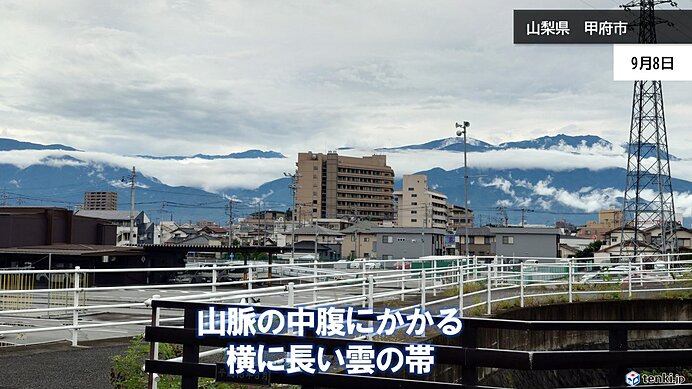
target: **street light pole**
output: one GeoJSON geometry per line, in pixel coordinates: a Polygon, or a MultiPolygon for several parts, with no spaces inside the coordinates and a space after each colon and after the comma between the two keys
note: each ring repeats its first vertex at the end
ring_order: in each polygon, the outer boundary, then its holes
{"type": "Polygon", "coordinates": [[[467,183],[468,179],[467,166],[467,128],[470,127],[470,123],[465,120],[462,124],[456,123],[455,126],[457,128],[461,128],[464,130],[457,130],[456,135],[459,136],[463,135],[464,143],[464,203],[465,221],[464,226],[465,228],[464,238],[465,255],[468,261],[469,254],[468,243],[468,200],[467,183]]]}
{"type": "Polygon", "coordinates": [[[295,246],[295,231],[296,209],[296,194],[297,186],[296,181],[297,177],[297,173],[293,174],[284,173],[284,176],[291,177],[291,183],[288,187],[291,189],[292,193],[291,228],[292,228],[291,235],[291,251],[290,264],[292,265],[294,264],[295,246]]]}

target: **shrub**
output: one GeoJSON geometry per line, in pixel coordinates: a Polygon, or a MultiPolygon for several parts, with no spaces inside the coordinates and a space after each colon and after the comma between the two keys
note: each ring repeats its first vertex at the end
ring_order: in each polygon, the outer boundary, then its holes
{"type": "MultiPolygon", "coordinates": [[[[148,384],[148,375],[141,369],[149,355],[149,343],[143,340],[143,336],[140,335],[133,338],[125,354],[112,357],[111,374],[110,381],[115,389],[137,389],[146,388],[148,384]]],[[[182,355],[182,346],[164,343],[159,343],[159,359],[164,360],[175,358],[182,355]]],[[[158,384],[158,388],[163,389],[169,389],[180,388],[181,384],[180,376],[161,375],[158,384]]],[[[206,378],[200,378],[198,388],[209,389],[215,388],[222,389],[238,388],[240,386],[223,383],[215,383],[214,380],[206,378]]]]}

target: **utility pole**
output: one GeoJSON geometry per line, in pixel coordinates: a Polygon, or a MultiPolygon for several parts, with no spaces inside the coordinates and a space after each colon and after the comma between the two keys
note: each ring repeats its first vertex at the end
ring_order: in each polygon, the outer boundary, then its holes
{"type": "Polygon", "coordinates": [[[534,210],[525,208],[522,208],[520,209],[521,213],[521,227],[524,227],[525,225],[525,214],[528,212],[534,212],[534,210]]]}
{"type": "Polygon", "coordinates": [[[265,242],[265,233],[264,228],[265,228],[264,224],[266,213],[266,211],[264,215],[262,212],[262,204],[261,200],[257,202],[258,208],[258,214],[260,218],[259,221],[259,231],[261,235],[261,237],[259,243],[260,246],[264,246],[265,242]]]}
{"type": "Polygon", "coordinates": [[[314,257],[315,263],[318,259],[318,234],[319,236],[318,229],[317,220],[314,220],[315,237],[314,252],[314,257]]]}
{"type": "Polygon", "coordinates": [[[296,191],[298,187],[297,184],[297,176],[298,178],[297,172],[293,174],[284,173],[284,176],[291,177],[291,182],[288,186],[289,189],[291,189],[292,197],[291,220],[291,250],[290,265],[294,264],[295,248],[295,224],[297,215],[296,214],[296,191]]]}
{"type": "Polygon", "coordinates": [[[228,255],[229,261],[230,259],[232,254],[233,238],[233,198],[229,196],[229,201],[227,210],[229,218],[228,241],[229,250],[228,255]]]}
{"type": "MultiPolygon", "coordinates": [[[[629,227],[634,228],[634,238],[632,242],[634,256],[639,255],[640,247],[646,244],[641,237],[641,229],[657,226],[661,227],[661,240],[650,242],[662,253],[677,253],[677,226],[675,213],[668,146],[661,81],[634,81],[631,124],[628,147],[628,157],[626,181],[623,205],[623,217],[621,225],[620,255],[626,255],[625,229],[629,227]]],[[[657,44],[656,25],[663,21],[655,16],[655,6],[666,3],[676,6],[675,0],[635,0],[621,6],[627,11],[634,7],[639,7],[639,44],[657,44]]]]}
{"type": "Polygon", "coordinates": [[[502,206],[500,206],[497,208],[500,214],[501,218],[501,222],[504,227],[507,227],[508,225],[508,217],[506,207],[502,206]]]}
{"type": "Polygon", "coordinates": [[[135,186],[136,170],[134,166],[133,167],[130,175],[131,193],[131,203],[129,219],[130,219],[129,238],[129,242],[131,246],[135,245],[137,241],[134,241],[134,220],[135,190],[135,186]]]}
{"type": "Polygon", "coordinates": [[[468,180],[467,159],[467,128],[470,127],[470,123],[467,121],[463,121],[462,124],[455,123],[455,128],[462,128],[462,130],[457,130],[456,135],[459,136],[463,135],[464,147],[464,205],[466,220],[464,224],[465,228],[465,239],[464,237],[465,255],[468,259],[469,255],[469,251],[468,247],[469,243],[468,238],[468,199],[467,184],[468,180]]]}
{"type": "Polygon", "coordinates": [[[426,198],[426,202],[424,205],[424,227],[427,228],[428,226],[428,220],[429,210],[427,200],[426,198]]]}

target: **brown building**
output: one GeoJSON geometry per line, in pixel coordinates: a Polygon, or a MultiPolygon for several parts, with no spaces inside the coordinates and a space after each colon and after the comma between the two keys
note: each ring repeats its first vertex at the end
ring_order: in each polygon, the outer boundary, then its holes
{"type": "Polygon", "coordinates": [[[448,231],[455,231],[463,227],[474,228],[474,215],[472,209],[466,209],[463,207],[451,204],[449,204],[448,215],[448,231]]]}
{"type": "Polygon", "coordinates": [[[118,196],[117,192],[85,192],[84,197],[84,203],[82,209],[87,210],[118,210],[118,196]]]}
{"type": "Polygon", "coordinates": [[[116,226],[107,221],[74,215],[72,211],[61,208],[27,207],[0,207],[0,248],[65,244],[98,245],[115,245],[116,226]]]}
{"type": "Polygon", "coordinates": [[[577,237],[584,238],[588,238],[594,240],[598,240],[607,241],[609,237],[609,233],[611,230],[620,228],[622,221],[622,210],[608,209],[608,210],[599,210],[599,218],[598,222],[594,221],[588,221],[586,225],[578,228],[577,231],[577,237]]]}
{"type": "Polygon", "coordinates": [[[386,156],[382,155],[367,156],[362,158],[341,156],[334,152],[324,153],[299,153],[297,165],[298,187],[296,194],[296,201],[300,206],[300,218],[307,220],[321,218],[352,218],[375,220],[392,220],[394,215],[393,210],[394,171],[386,163],[386,156]]]}

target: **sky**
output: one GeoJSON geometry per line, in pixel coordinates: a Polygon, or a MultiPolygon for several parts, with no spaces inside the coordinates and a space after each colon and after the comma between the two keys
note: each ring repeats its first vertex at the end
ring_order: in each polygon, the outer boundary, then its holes
{"type": "MultiPolygon", "coordinates": [[[[350,155],[367,155],[379,147],[392,147],[454,136],[456,121],[471,121],[469,136],[495,144],[557,134],[598,135],[618,145],[626,141],[630,125],[632,82],[612,82],[612,47],[607,45],[513,45],[512,40],[512,10],[556,8],[555,0],[525,0],[333,1],[123,0],[115,2],[66,0],[61,2],[0,0],[0,136],[39,143],[61,143],[85,151],[71,154],[83,161],[132,167],[169,185],[186,185],[216,192],[228,187],[253,188],[293,170],[298,151],[324,152],[348,145],[350,155]],[[251,149],[276,150],[289,158],[273,160],[200,160],[165,161],[137,158],[142,155],[226,154],[251,149]]],[[[484,168],[545,168],[556,172],[582,166],[595,170],[626,165],[623,151],[595,150],[511,150],[469,155],[469,166],[484,168]]],[[[689,160],[671,163],[674,176],[692,181],[691,96],[688,82],[665,82],[664,87],[670,153],[689,160]]],[[[438,167],[453,169],[463,165],[458,152],[427,151],[388,153],[388,162],[399,176],[438,167]]],[[[0,162],[22,166],[41,163],[50,152],[0,152],[0,162]]],[[[561,9],[617,8],[617,0],[561,0],[561,9]]]]}
{"type": "MultiPolygon", "coordinates": [[[[610,46],[512,45],[512,10],[516,8],[555,8],[556,1],[493,0],[485,2],[462,0],[400,1],[303,1],[123,0],[115,2],[69,0],[58,2],[22,0],[0,0],[0,57],[0,136],[41,143],[62,143],[87,151],[132,155],[141,154],[160,155],[224,154],[253,148],[279,151],[290,157],[304,150],[323,151],[349,146],[364,149],[418,143],[454,135],[454,122],[468,119],[473,125],[468,135],[494,143],[566,132],[599,135],[616,143],[626,140],[631,106],[632,83],[612,81],[612,51],[610,46]]],[[[664,85],[671,152],[681,154],[692,144],[689,82],[671,82],[664,85]]],[[[613,8],[619,3],[614,0],[559,1],[561,8],[613,8]]]]}

